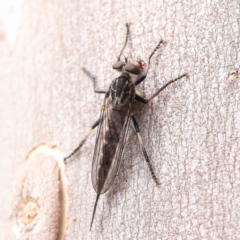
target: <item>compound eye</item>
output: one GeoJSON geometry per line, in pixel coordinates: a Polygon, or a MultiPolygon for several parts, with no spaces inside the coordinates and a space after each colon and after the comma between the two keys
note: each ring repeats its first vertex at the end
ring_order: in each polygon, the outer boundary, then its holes
{"type": "Polygon", "coordinates": [[[116,62],[112,65],[112,68],[115,70],[122,70],[123,64],[123,62],[119,61],[118,61],[116,62]]]}
{"type": "Polygon", "coordinates": [[[140,70],[137,66],[133,64],[127,63],[125,67],[125,71],[126,71],[130,73],[135,75],[139,75],[140,74],[140,70]]]}

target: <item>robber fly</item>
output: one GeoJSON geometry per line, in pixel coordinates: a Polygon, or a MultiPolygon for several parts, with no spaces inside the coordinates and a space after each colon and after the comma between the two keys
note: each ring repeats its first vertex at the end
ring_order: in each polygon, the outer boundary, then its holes
{"type": "MultiPolygon", "coordinates": [[[[139,127],[136,119],[133,113],[135,100],[145,104],[150,102],[164,89],[170,84],[184,77],[188,77],[188,74],[186,73],[168,82],[159,89],[148,99],[143,98],[135,92],[135,86],[141,83],[146,78],[152,57],[157,50],[165,41],[161,40],[150,55],[148,59],[148,63],[147,67],[142,61],[134,61],[130,62],[126,57],[124,61],[121,61],[121,57],[128,41],[130,31],[128,22],[126,25],[127,31],[125,43],[116,62],[113,64],[112,68],[120,73],[120,76],[113,80],[108,90],[95,90],[95,93],[100,93],[105,94],[104,101],[101,110],[100,118],[94,123],[86,136],[74,151],[69,156],[64,159],[65,161],[79,151],[87,139],[93,129],[98,126],[96,141],[92,165],[92,184],[97,194],[91,221],[90,230],[92,226],[96,210],[97,203],[100,195],[108,191],[112,185],[118,171],[130,122],[132,121],[135,130],[140,144],[143,156],[150,171],[152,177],[156,184],[160,184],[155,174],[151,165],[150,160],[144,147],[141,136],[139,127]]],[[[85,69],[82,70],[93,79],[93,76],[85,69]]]]}

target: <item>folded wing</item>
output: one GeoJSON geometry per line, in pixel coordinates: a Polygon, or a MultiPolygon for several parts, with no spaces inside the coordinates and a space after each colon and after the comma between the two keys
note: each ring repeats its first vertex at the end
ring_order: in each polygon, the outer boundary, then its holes
{"type": "Polygon", "coordinates": [[[127,135],[131,115],[132,107],[132,102],[129,102],[127,105],[120,109],[115,109],[110,103],[107,94],[101,111],[100,122],[98,129],[96,142],[92,166],[92,183],[96,193],[101,194],[105,193],[111,186],[115,178],[121,161],[124,145],[127,135]]]}

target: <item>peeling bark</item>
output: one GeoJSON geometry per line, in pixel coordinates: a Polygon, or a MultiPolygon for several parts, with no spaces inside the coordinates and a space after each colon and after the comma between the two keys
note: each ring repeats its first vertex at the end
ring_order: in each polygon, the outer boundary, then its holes
{"type": "MultiPolygon", "coordinates": [[[[95,138],[94,132],[77,157],[68,162],[67,169],[69,180],[70,202],[69,223],[66,239],[229,239],[238,239],[240,235],[239,225],[240,219],[240,158],[238,152],[240,151],[239,58],[239,18],[240,10],[239,1],[143,1],[57,1],[24,1],[19,34],[14,47],[9,52],[2,41],[0,47],[3,53],[0,57],[1,68],[0,72],[1,138],[2,145],[0,149],[2,159],[0,166],[3,198],[1,202],[2,207],[9,206],[9,189],[12,184],[13,175],[18,171],[20,164],[28,149],[40,142],[49,142],[60,147],[66,156],[71,152],[84,137],[91,125],[98,117],[103,97],[93,93],[93,85],[81,70],[83,66],[97,76],[97,87],[107,88],[114,76],[110,66],[115,61],[124,42],[126,21],[131,21],[131,37],[127,57],[146,59],[160,38],[166,39],[168,44],[155,55],[147,80],[137,89],[145,95],[150,96],[159,87],[169,80],[185,72],[189,72],[190,78],[175,84],[165,90],[160,96],[147,106],[137,105],[136,114],[142,133],[144,144],[153,164],[157,176],[163,185],[156,187],[142,158],[134,131],[130,130],[120,170],[111,190],[100,198],[92,231],[88,232],[94,203],[96,195],[91,185],[90,174],[95,138]]],[[[7,216],[5,208],[2,215],[7,216]]]]}
{"type": "Polygon", "coordinates": [[[54,146],[49,146],[45,144],[41,144],[31,150],[18,172],[14,182],[11,202],[10,227],[11,236],[17,240],[43,240],[41,239],[50,240],[61,240],[65,239],[67,223],[68,209],[68,197],[67,184],[62,153],[54,146]]]}

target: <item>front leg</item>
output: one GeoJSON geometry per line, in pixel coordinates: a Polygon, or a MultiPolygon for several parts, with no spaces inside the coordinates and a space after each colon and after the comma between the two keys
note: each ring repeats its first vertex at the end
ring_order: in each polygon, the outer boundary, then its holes
{"type": "Polygon", "coordinates": [[[135,83],[135,85],[137,85],[141,83],[146,77],[147,76],[151,61],[151,59],[152,57],[159,48],[161,45],[162,44],[166,43],[166,41],[164,40],[160,40],[160,42],[158,44],[149,56],[148,60],[148,64],[147,69],[144,75],[139,78],[135,83]]]}
{"type": "Polygon", "coordinates": [[[94,92],[97,93],[102,94],[106,94],[107,92],[107,90],[97,90],[96,87],[96,77],[89,71],[85,68],[83,67],[82,69],[85,74],[92,80],[94,88],[94,92]]]}

